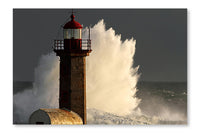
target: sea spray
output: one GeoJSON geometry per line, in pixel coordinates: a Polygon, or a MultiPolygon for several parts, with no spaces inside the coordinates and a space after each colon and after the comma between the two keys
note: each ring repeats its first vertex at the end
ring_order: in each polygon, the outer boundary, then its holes
{"type": "MultiPolygon", "coordinates": [[[[135,95],[137,90],[136,91],[136,86],[138,79],[137,68],[132,68],[133,62],[133,57],[135,53],[135,40],[131,39],[123,42],[121,40],[121,36],[115,34],[115,31],[111,28],[106,31],[104,21],[100,20],[92,29],[91,27],[92,53],[87,58],[86,74],[87,80],[86,88],[87,88],[87,108],[93,108],[117,115],[127,115],[131,113],[138,105],[140,101],[135,95]]],[[[33,85],[33,89],[28,89],[20,93],[15,94],[13,99],[15,123],[27,123],[29,117],[32,112],[40,108],[58,108],[58,104],[59,82],[59,58],[53,52],[47,55],[43,55],[40,60],[38,66],[35,70],[35,76],[33,85]]],[[[85,31],[88,29],[84,29],[83,32],[83,38],[88,36],[85,31]]]]}
{"type": "Polygon", "coordinates": [[[43,55],[40,60],[39,63],[38,67],[35,68],[35,75],[34,79],[33,88],[31,89],[27,89],[14,95],[13,99],[14,111],[14,123],[27,123],[30,115],[34,111],[40,108],[57,108],[58,106],[58,96],[59,76],[58,78],[59,72],[59,60],[54,53],[50,53],[52,54],[43,55]]]}
{"type": "Polygon", "coordinates": [[[87,65],[86,69],[87,73],[86,77],[87,85],[87,108],[93,108],[107,112],[119,115],[127,115],[131,113],[138,105],[140,101],[135,95],[137,90],[136,91],[136,86],[138,79],[139,75],[137,73],[138,67],[133,69],[133,57],[135,53],[135,40],[131,39],[123,42],[121,40],[121,35],[116,35],[114,30],[111,28],[106,31],[105,25],[103,19],[91,29],[92,35],[91,33],[92,43],[92,50],[91,54],[87,58],[87,65]]]}

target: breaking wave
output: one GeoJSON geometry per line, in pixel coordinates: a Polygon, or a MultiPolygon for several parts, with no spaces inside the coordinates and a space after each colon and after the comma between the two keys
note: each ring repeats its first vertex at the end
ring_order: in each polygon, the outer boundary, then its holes
{"type": "MultiPolygon", "coordinates": [[[[111,28],[106,30],[104,21],[102,20],[95,25],[91,28],[92,35],[91,33],[92,47],[92,53],[87,58],[86,74],[87,88],[87,123],[90,124],[150,124],[167,123],[166,119],[164,122],[158,117],[152,117],[144,115],[138,106],[141,100],[136,97],[137,88],[136,87],[139,78],[138,69],[140,67],[132,68],[134,62],[133,58],[135,53],[135,46],[136,42],[133,38],[128,40],[122,41],[121,39],[121,35],[116,35],[114,30],[111,28]]],[[[35,80],[33,84],[33,88],[28,88],[22,92],[15,94],[13,99],[14,109],[14,123],[27,123],[31,113],[39,108],[58,108],[59,80],[59,59],[53,52],[47,55],[43,55],[41,58],[38,66],[35,70],[35,80]]],[[[86,32],[87,28],[83,29],[83,38],[88,36],[86,32]]]]}

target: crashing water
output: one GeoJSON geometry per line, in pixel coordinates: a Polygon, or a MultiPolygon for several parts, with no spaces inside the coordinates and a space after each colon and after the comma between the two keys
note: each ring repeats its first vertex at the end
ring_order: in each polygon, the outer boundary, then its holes
{"type": "MultiPolygon", "coordinates": [[[[104,112],[99,110],[93,109],[88,109],[87,112],[87,124],[105,124],[105,125],[109,124],[116,125],[120,124],[127,125],[148,125],[165,124],[187,124],[186,120],[178,120],[163,119],[157,116],[148,116],[144,114],[133,111],[132,114],[124,116],[120,116],[112,114],[113,113],[104,112]]],[[[171,117],[173,117],[172,115],[171,117]]]]}
{"type": "Polygon", "coordinates": [[[132,39],[123,41],[122,43],[120,35],[115,35],[115,31],[111,28],[107,30],[105,29],[105,25],[102,19],[101,21],[92,28],[92,36],[91,34],[92,42],[92,50],[91,54],[87,58],[87,67],[86,71],[87,77],[86,81],[87,83],[87,108],[93,108],[107,112],[112,113],[119,115],[126,115],[131,113],[138,105],[140,101],[135,95],[137,90],[136,91],[136,86],[138,79],[139,75],[137,73],[138,68],[132,68],[133,62],[133,57],[135,53],[135,40],[132,39]]]}
{"type": "MultiPolygon", "coordinates": [[[[111,28],[106,31],[105,25],[103,20],[101,20],[91,29],[92,33],[91,35],[92,45],[92,53],[87,58],[86,74],[87,98],[87,123],[90,124],[160,124],[182,124],[179,120],[173,121],[167,120],[163,120],[162,118],[152,115],[147,115],[143,113],[139,106],[141,101],[140,99],[136,97],[137,90],[136,87],[138,81],[139,75],[137,72],[139,67],[134,68],[132,67],[134,62],[133,58],[135,53],[135,45],[136,43],[134,39],[126,40],[123,43],[121,40],[121,36],[115,34],[115,31],[111,28]]],[[[59,80],[59,59],[53,52],[47,55],[43,55],[40,61],[38,66],[35,70],[35,80],[32,88],[28,88],[21,92],[16,93],[13,98],[14,110],[14,123],[28,123],[28,119],[31,113],[36,110],[40,108],[58,108],[59,80]]],[[[87,27],[83,32],[83,38],[88,36],[85,31],[87,31],[87,27]]]]}
{"type": "Polygon", "coordinates": [[[28,123],[29,116],[30,116],[32,112],[39,109],[40,108],[57,108],[58,106],[58,98],[59,91],[58,93],[59,80],[58,75],[59,77],[59,61],[58,57],[56,57],[54,53],[52,53],[47,55],[43,55],[40,60],[38,67],[35,70],[35,80],[33,83],[32,88],[29,88],[25,89],[21,92],[16,93],[13,97],[13,106],[14,110],[13,115],[14,113],[14,118],[13,123],[28,123]]]}
{"type": "Polygon", "coordinates": [[[155,117],[148,117],[144,115],[140,114],[137,113],[139,112],[132,112],[132,114],[131,115],[121,116],[106,112],[100,111],[101,110],[92,109],[88,109],[87,112],[87,124],[113,124],[111,125],[117,124],[134,125],[153,124],[157,124],[159,119],[155,117]]]}

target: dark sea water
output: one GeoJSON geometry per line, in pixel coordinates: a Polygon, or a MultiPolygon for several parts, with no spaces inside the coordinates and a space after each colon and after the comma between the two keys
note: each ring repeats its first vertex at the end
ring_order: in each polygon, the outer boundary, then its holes
{"type": "MultiPolygon", "coordinates": [[[[157,108],[159,104],[164,104],[167,106],[176,108],[187,114],[187,83],[185,82],[139,82],[137,86],[138,89],[137,96],[138,97],[143,100],[139,106],[140,108],[145,110],[148,109],[149,106],[157,108]]],[[[151,111],[147,113],[151,113],[155,115],[156,111],[152,112],[151,111]]]]}
{"type": "MultiPolygon", "coordinates": [[[[88,118],[87,117],[88,124],[144,124],[187,124],[187,83],[185,82],[139,82],[137,85],[138,92],[137,90],[136,96],[140,99],[141,99],[141,102],[138,107],[142,114],[129,116],[116,116],[116,115],[104,112],[94,109],[89,109],[87,110],[88,118]]],[[[32,86],[32,82],[22,82],[17,81],[13,82],[13,95],[17,94],[18,93],[23,93],[24,90],[31,89],[33,85],[32,86]]],[[[21,121],[20,122],[18,114],[20,113],[15,113],[18,111],[18,107],[15,105],[13,105],[13,123],[16,124],[26,124],[26,122],[21,121]]],[[[23,112],[21,112],[21,115],[23,115],[23,112]]],[[[17,99],[12,99],[15,100],[17,99]]]]}
{"type": "Polygon", "coordinates": [[[187,123],[187,82],[139,82],[137,86],[138,90],[137,95],[138,98],[142,99],[140,105],[139,103],[139,108],[141,109],[144,114],[151,116],[158,116],[164,119],[164,120],[177,121],[183,121],[179,123],[187,123]]]}

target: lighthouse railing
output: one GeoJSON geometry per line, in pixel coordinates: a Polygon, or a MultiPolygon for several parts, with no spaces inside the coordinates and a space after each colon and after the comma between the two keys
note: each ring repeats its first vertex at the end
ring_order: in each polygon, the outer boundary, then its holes
{"type": "Polygon", "coordinates": [[[91,50],[91,40],[89,39],[82,39],[82,50],[91,50]]]}
{"type": "Polygon", "coordinates": [[[64,50],[64,40],[54,40],[54,48],[53,46],[54,50],[64,50]]]}
{"type": "MultiPolygon", "coordinates": [[[[53,49],[57,51],[58,50],[64,50],[64,40],[54,40],[54,44],[53,49]]],[[[83,50],[91,50],[91,40],[89,39],[82,39],[81,42],[82,40],[81,45],[82,43],[81,48],[83,50]]]]}

